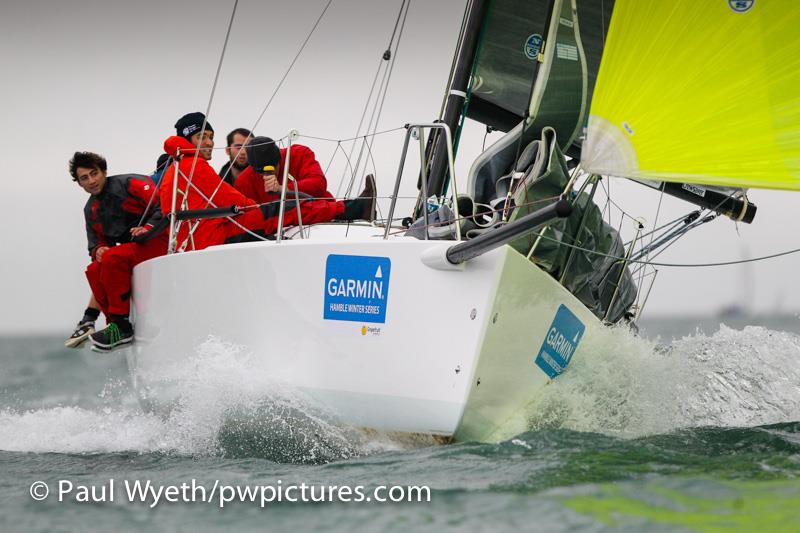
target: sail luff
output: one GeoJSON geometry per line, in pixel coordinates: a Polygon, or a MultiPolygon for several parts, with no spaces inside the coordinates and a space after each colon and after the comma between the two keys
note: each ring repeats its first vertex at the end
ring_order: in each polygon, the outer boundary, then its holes
{"type": "Polygon", "coordinates": [[[800,190],[800,41],[794,36],[800,24],[800,10],[787,0],[751,3],[749,11],[737,12],[726,2],[697,2],[693,0],[674,0],[670,2],[638,2],[634,0],[617,0],[591,107],[587,137],[582,155],[583,166],[590,172],[622,177],[726,186],[800,190]]]}

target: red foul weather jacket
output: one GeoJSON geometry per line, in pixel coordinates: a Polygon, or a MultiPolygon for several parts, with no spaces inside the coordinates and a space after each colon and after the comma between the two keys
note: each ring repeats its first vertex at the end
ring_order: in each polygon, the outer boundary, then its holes
{"type": "MultiPolygon", "coordinates": [[[[252,206],[256,203],[222,180],[205,159],[196,155],[197,149],[190,141],[178,136],[170,136],[164,143],[165,152],[179,159],[178,165],[180,172],[177,189],[176,210],[234,206],[252,206]],[[186,178],[192,176],[190,187],[186,178]]],[[[194,226],[195,221],[181,222],[177,237],[177,249],[198,250],[214,245],[223,244],[227,238],[245,231],[226,218],[201,219],[191,239],[187,241],[190,226],[194,226]]],[[[176,178],[174,165],[170,165],[165,172],[160,185],[161,209],[165,217],[171,213],[173,188],[176,178]]],[[[264,219],[259,209],[253,208],[234,218],[238,223],[251,230],[264,229],[264,219]]]]}
{"type": "MultiPolygon", "coordinates": [[[[191,185],[187,188],[187,178],[191,172],[197,149],[187,140],[181,137],[174,136],[167,139],[164,144],[165,151],[176,158],[180,150],[178,183],[176,209],[201,209],[209,207],[254,206],[256,202],[222,180],[204,158],[196,157],[191,185]],[[205,198],[211,198],[210,204],[205,198]]],[[[191,221],[182,223],[177,235],[177,250],[200,250],[209,246],[223,244],[228,238],[244,233],[242,226],[250,230],[263,230],[267,235],[277,231],[278,222],[277,209],[273,209],[274,215],[265,219],[261,209],[252,208],[233,218],[236,224],[227,218],[201,219],[191,239],[187,239],[191,221]]],[[[303,223],[308,224],[330,221],[335,217],[344,213],[345,207],[343,202],[332,201],[329,200],[306,201],[301,204],[303,223]]],[[[160,187],[160,196],[162,211],[166,217],[171,211],[173,184],[176,178],[174,166],[170,166],[164,174],[160,187]]],[[[286,208],[284,221],[286,226],[298,224],[297,211],[292,208],[286,208]]],[[[259,178],[263,191],[263,179],[259,178]]]]}
{"type": "MultiPolygon", "coordinates": [[[[320,165],[311,149],[302,145],[291,145],[289,168],[289,174],[295,178],[299,191],[318,199],[333,199],[333,195],[327,191],[327,181],[320,165]]],[[[240,173],[235,182],[235,187],[246,196],[260,203],[272,202],[280,199],[280,192],[268,192],[264,191],[263,177],[249,166],[240,173]]],[[[280,163],[275,172],[277,178],[282,184],[287,149],[283,147],[280,151],[280,163]]],[[[286,190],[294,190],[294,183],[290,181],[286,190]]],[[[292,199],[293,195],[287,194],[287,199],[292,199]]]]}
{"type": "MultiPolygon", "coordinates": [[[[333,195],[327,191],[327,180],[311,149],[302,145],[292,145],[289,164],[289,174],[295,178],[298,190],[317,199],[301,201],[300,208],[303,224],[311,224],[332,221],[336,216],[344,214],[345,208],[344,202],[334,200],[333,195]]],[[[261,204],[274,203],[280,201],[280,192],[265,192],[263,176],[248,166],[236,179],[235,186],[241,193],[261,204]]],[[[293,193],[287,193],[287,207],[285,211],[285,226],[295,225],[299,222],[296,209],[291,202],[294,198],[293,193]]],[[[278,216],[270,216],[265,219],[264,231],[268,234],[276,233],[278,225],[278,216]]],[[[281,184],[287,149],[280,149],[281,158],[279,166],[276,170],[276,176],[281,184]]],[[[290,181],[286,190],[294,191],[294,182],[290,181]]],[[[277,204],[273,204],[272,212],[277,213],[277,204]]]]}
{"type": "Polygon", "coordinates": [[[89,255],[95,260],[96,250],[101,247],[108,247],[131,242],[130,229],[139,226],[152,228],[159,225],[161,214],[155,193],[156,187],[152,180],[147,176],[136,174],[108,176],[102,191],[97,195],[91,195],[84,208],[89,255]]]}

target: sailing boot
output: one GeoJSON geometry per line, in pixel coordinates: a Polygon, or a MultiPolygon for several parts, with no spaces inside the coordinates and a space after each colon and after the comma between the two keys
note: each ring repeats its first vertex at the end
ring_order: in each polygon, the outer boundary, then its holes
{"type": "Polygon", "coordinates": [[[365,179],[365,186],[363,190],[356,199],[344,200],[345,206],[345,210],[343,214],[336,217],[337,220],[343,220],[350,221],[359,220],[374,221],[376,216],[376,186],[373,174],[368,174],[365,179]]]}
{"type": "Polygon", "coordinates": [[[78,348],[88,339],[91,334],[95,332],[95,322],[99,316],[100,310],[89,307],[85,311],[84,315],[77,325],[73,333],[64,343],[65,347],[74,348],[78,348]]]}
{"type": "Polygon", "coordinates": [[[102,330],[91,334],[90,338],[93,344],[92,348],[94,351],[107,352],[129,343],[133,342],[133,326],[129,321],[127,316],[119,315],[111,315],[110,322],[108,326],[102,330]]]}

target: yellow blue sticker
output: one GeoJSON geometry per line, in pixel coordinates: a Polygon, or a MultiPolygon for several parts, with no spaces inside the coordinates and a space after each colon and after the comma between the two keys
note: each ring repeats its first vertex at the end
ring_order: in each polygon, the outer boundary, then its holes
{"type": "Polygon", "coordinates": [[[391,270],[391,260],[387,257],[344,255],[329,254],[327,258],[326,265],[323,319],[376,323],[385,323],[391,270]]]}
{"type": "Polygon", "coordinates": [[[585,330],[585,326],[563,303],[558,309],[545,337],[536,359],[535,364],[545,372],[550,378],[554,378],[565,370],[576,350],[585,330]]]}

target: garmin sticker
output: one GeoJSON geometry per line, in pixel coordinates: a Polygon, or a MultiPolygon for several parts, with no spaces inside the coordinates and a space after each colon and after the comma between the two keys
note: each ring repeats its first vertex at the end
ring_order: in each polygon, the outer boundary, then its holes
{"type": "Polygon", "coordinates": [[[376,323],[385,323],[391,267],[391,260],[387,257],[340,255],[331,254],[327,256],[326,267],[323,319],[376,323]]]}
{"type": "Polygon", "coordinates": [[[542,41],[542,36],[539,34],[532,34],[527,38],[524,48],[524,52],[527,57],[532,60],[536,60],[541,49],[542,41]]]}
{"type": "Polygon", "coordinates": [[[560,304],[553,321],[548,330],[537,357],[534,363],[551,378],[555,378],[565,370],[575,352],[585,330],[585,326],[565,305],[560,304]]]}

